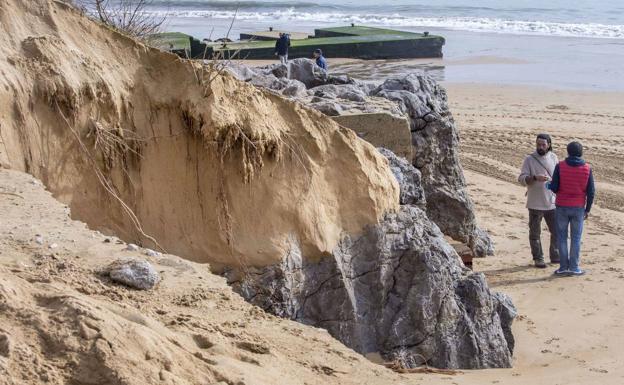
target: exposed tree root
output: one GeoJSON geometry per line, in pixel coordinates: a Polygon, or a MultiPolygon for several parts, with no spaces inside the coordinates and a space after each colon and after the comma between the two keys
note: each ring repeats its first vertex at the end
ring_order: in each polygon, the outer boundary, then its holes
{"type": "Polygon", "coordinates": [[[115,189],[103,174],[94,158],[80,137],[79,133],[75,129],[67,118],[56,100],[55,99],[55,104],[59,113],[72,133],[82,151],[92,167],[95,175],[102,186],[121,206],[124,212],[127,214],[138,233],[145,238],[149,240],[161,250],[161,251],[166,253],[165,249],[161,246],[155,238],[145,233],[138,218],[134,212],[119,196],[115,191],[115,189]]]}

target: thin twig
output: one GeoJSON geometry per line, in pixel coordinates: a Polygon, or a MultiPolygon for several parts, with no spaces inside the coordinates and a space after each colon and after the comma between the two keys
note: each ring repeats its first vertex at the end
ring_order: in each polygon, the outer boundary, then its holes
{"type": "Polygon", "coordinates": [[[22,199],[24,199],[24,197],[18,194],[9,192],[4,192],[0,191],[0,194],[4,195],[8,195],[18,197],[22,199]]]}

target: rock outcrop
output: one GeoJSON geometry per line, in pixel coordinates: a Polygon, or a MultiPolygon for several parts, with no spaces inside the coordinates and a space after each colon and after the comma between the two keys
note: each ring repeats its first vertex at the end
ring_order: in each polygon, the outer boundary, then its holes
{"type": "Polygon", "coordinates": [[[337,116],[364,113],[385,113],[408,118],[412,135],[411,142],[413,149],[411,162],[423,173],[422,185],[427,195],[427,213],[445,234],[468,245],[476,256],[493,255],[493,244],[487,233],[477,225],[473,204],[468,194],[458,153],[459,145],[459,136],[449,109],[445,90],[428,76],[417,74],[389,78],[377,86],[342,77],[336,82],[337,77],[327,74],[307,59],[298,59],[290,62],[288,68],[281,64],[251,69],[240,65],[230,70],[242,81],[252,72],[252,83],[275,91],[286,97],[293,98],[329,116],[337,116]],[[300,79],[308,88],[306,96],[299,87],[297,92],[291,92],[287,85],[300,79]]]}
{"type": "Polygon", "coordinates": [[[483,275],[466,269],[437,226],[427,217],[425,195],[420,186],[421,173],[406,161],[381,148],[381,153],[388,157],[391,168],[401,188],[401,206],[398,212],[388,214],[381,223],[367,227],[360,236],[346,236],[334,250],[331,257],[316,262],[304,257],[295,240],[280,264],[243,272],[230,270],[226,275],[231,285],[251,302],[275,314],[329,330],[332,335],[357,351],[363,353],[380,352],[385,359],[396,360],[409,367],[426,364],[438,367],[465,368],[510,367],[512,362],[513,336],[509,333],[515,310],[509,299],[500,293],[491,294],[483,275]]]}
{"type": "Polygon", "coordinates": [[[476,256],[483,256],[493,254],[492,242],[486,232],[479,228],[476,221],[473,204],[468,194],[462,168],[459,159],[459,135],[448,107],[446,91],[428,76],[411,74],[403,77],[388,79],[370,93],[396,102],[403,113],[409,117],[411,124],[413,151],[413,164],[422,172],[424,189],[427,197],[427,213],[446,235],[468,244],[476,256]]]}

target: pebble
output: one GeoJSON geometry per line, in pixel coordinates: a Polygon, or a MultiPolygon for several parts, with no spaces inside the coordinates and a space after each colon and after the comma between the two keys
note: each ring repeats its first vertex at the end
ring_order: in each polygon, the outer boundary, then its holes
{"type": "Polygon", "coordinates": [[[139,250],[139,247],[135,244],[131,243],[127,245],[126,250],[131,251],[135,251],[139,250]]]}
{"type": "Polygon", "coordinates": [[[58,244],[54,243],[53,243],[48,246],[50,249],[54,249],[58,247],[58,244]]]}
{"type": "Polygon", "coordinates": [[[44,240],[42,236],[37,234],[34,239],[37,244],[42,245],[44,242],[44,240]]]}
{"type": "Polygon", "coordinates": [[[152,257],[158,257],[162,254],[160,253],[150,249],[146,249],[145,251],[145,255],[152,257]]]}
{"type": "Polygon", "coordinates": [[[7,357],[9,357],[11,350],[11,343],[10,339],[8,335],[2,332],[0,332],[0,356],[7,357]]]}

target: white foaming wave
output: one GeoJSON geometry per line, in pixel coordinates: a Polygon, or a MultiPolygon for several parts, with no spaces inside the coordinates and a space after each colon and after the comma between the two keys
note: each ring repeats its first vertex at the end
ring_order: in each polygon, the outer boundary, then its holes
{"type": "MultiPolygon", "coordinates": [[[[235,19],[241,21],[267,21],[288,22],[299,21],[329,23],[351,23],[390,27],[428,27],[443,28],[476,32],[489,32],[515,34],[602,38],[624,38],[624,25],[612,25],[593,23],[566,23],[539,21],[524,21],[493,18],[459,17],[410,17],[397,14],[387,15],[349,15],[340,13],[303,12],[288,9],[268,12],[238,12],[235,19]]],[[[174,10],[172,11],[156,11],[152,13],[171,17],[231,19],[235,16],[232,11],[191,10],[174,10]]]]}

